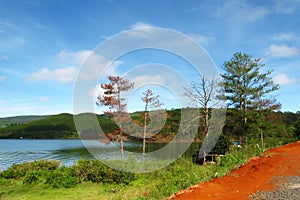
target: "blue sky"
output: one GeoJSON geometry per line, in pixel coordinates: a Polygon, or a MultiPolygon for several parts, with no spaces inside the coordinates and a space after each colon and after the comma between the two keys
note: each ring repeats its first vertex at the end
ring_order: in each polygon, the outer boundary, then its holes
{"type": "MultiPolygon", "coordinates": [[[[274,69],[272,76],[275,82],[280,84],[281,89],[274,94],[282,105],[282,111],[300,111],[299,95],[300,71],[300,1],[296,0],[242,1],[244,0],[210,1],[187,1],[165,0],[156,1],[134,0],[129,1],[99,0],[80,1],[72,0],[53,1],[49,0],[23,0],[12,1],[0,0],[0,117],[36,114],[55,114],[63,112],[72,113],[72,106],[73,86],[78,71],[81,65],[94,48],[109,37],[122,31],[134,28],[153,26],[172,29],[188,35],[204,47],[220,71],[223,62],[230,59],[233,54],[238,51],[250,54],[255,58],[261,58],[267,69],[274,69]]],[[[137,52],[135,56],[126,56],[115,62],[111,70],[116,73],[121,73],[120,66],[129,66],[133,67],[151,62],[160,62],[164,60],[163,64],[183,64],[176,70],[187,74],[186,78],[191,80],[195,78],[186,71],[186,65],[168,55],[160,54],[156,57],[154,52],[145,52],[141,54],[137,52]]],[[[162,76],[144,76],[138,78],[155,80],[167,84],[162,76]]],[[[165,106],[169,108],[178,106],[178,102],[165,99],[165,106]]],[[[139,103],[133,102],[129,110],[138,109],[132,105],[139,103]]],[[[166,91],[162,98],[170,97],[170,94],[166,91]]],[[[123,69],[122,73],[126,73],[123,69]]]]}

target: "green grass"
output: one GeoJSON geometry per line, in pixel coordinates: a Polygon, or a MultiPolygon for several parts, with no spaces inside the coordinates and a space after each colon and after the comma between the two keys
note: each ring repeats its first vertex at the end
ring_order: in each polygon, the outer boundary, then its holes
{"type": "Polygon", "coordinates": [[[137,199],[142,196],[149,191],[149,189],[155,187],[155,182],[152,182],[144,177],[140,177],[140,178],[127,185],[123,184],[112,184],[94,183],[89,181],[79,184],[75,187],[71,188],[54,188],[41,183],[37,184],[23,184],[23,181],[21,180],[0,179],[0,199],[7,199],[18,200],[22,199],[26,200],[55,199],[73,199],[71,200],[80,199],[87,199],[91,200],[95,199],[113,199],[111,200],[120,199],[137,199]]]}

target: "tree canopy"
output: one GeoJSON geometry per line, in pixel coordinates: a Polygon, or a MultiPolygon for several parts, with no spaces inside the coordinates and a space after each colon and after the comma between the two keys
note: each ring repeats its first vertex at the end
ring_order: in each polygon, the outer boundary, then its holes
{"type": "MultiPolygon", "coordinates": [[[[234,115],[234,119],[239,121],[234,128],[238,131],[242,133],[243,137],[243,144],[247,143],[247,137],[249,130],[249,125],[248,121],[254,111],[265,109],[269,109],[273,110],[279,108],[280,104],[276,103],[276,101],[270,94],[275,91],[279,89],[279,85],[273,83],[271,76],[273,70],[263,70],[264,64],[260,63],[261,59],[253,59],[250,55],[239,52],[236,52],[230,60],[225,62],[223,66],[224,73],[220,75],[223,77],[222,85],[225,92],[223,96],[219,97],[228,101],[228,107],[238,109],[230,111],[236,111],[234,115]]],[[[259,122],[254,119],[250,119],[256,123],[259,122]]]]}

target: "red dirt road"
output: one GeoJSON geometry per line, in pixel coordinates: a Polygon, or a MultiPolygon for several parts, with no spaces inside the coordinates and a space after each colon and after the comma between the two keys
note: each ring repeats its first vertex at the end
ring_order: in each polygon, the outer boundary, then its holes
{"type": "Polygon", "coordinates": [[[279,176],[300,176],[300,141],[280,147],[271,149],[267,151],[260,157],[250,159],[249,161],[238,169],[233,171],[228,175],[221,178],[214,179],[208,182],[197,184],[185,190],[178,192],[170,198],[177,200],[182,199],[190,200],[197,199],[222,200],[228,200],[237,199],[241,200],[245,199],[249,199],[249,195],[259,190],[261,191],[272,190],[275,186],[271,182],[279,176]]]}

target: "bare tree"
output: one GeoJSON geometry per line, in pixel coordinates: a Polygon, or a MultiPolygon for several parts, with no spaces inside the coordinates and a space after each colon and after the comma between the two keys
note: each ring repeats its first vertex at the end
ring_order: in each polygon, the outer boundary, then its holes
{"type": "MultiPolygon", "coordinates": [[[[110,83],[107,84],[102,82],[101,87],[104,90],[104,94],[98,96],[98,100],[96,103],[97,105],[108,106],[109,110],[103,112],[107,115],[111,117],[117,117],[118,119],[122,119],[122,117],[126,112],[126,108],[127,104],[122,102],[126,101],[125,100],[125,99],[121,97],[121,93],[125,91],[127,91],[133,88],[134,84],[135,83],[130,83],[129,80],[125,79],[119,76],[108,76],[107,78],[109,79],[110,83]]],[[[123,137],[122,128],[122,123],[120,123],[119,126],[119,137],[121,156],[124,161],[124,155],[123,140],[122,135],[123,137]]]]}
{"type": "Polygon", "coordinates": [[[143,144],[142,155],[143,155],[142,159],[144,160],[145,154],[146,139],[147,127],[148,113],[149,109],[154,108],[156,108],[164,104],[162,103],[158,100],[159,96],[160,95],[155,95],[155,93],[150,89],[149,89],[144,92],[143,93],[142,101],[145,103],[144,114],[143,139],[143,144]]]}
{"type": "Polygon", "coordinates": [[[191,82],[190,87],[184,87],[185,92],[184,95],[189,98],[192,102],[196,104],[196,106],[200,108],[200,116],[196,119],[198,119],[202,116],[204,120],[203,125],[204,129],[203,134],[202,136],[206,136],[208,132],[210,117],[209,119],[210,109],[213,105],[210,103],[214,100],[215,96],[214,97],[215,90],[218,84],[217,79],[216,81],[215,77],[209,78],[205,77],[207,76],[201,75],[198,82],[191,82]]]}
{"type": "MultiPolygon", "coordinates": [[[[212,109],[214,105],[213,103],[212,103],[215,98],[215,92],[216,88],[218,85],[218,83],[215,77],[209,78],[205,77],[207,76],[201,75],[198,81],[199,82],[191,82],[191,83],[189,88],[184,88],[185,91],[184,95],[190,99],[200,110],[200,115],[196,117],[195,117],[194,121],[200,118],[203,118],[203,125],[204,130],[202,133],[202,137],[208,136],[208,132],[210,123],[210,109],[212,109]]],[[[204,148],[203,153],[203,162],[205,165],[205,160],[207,152],[204,148]]]]}

